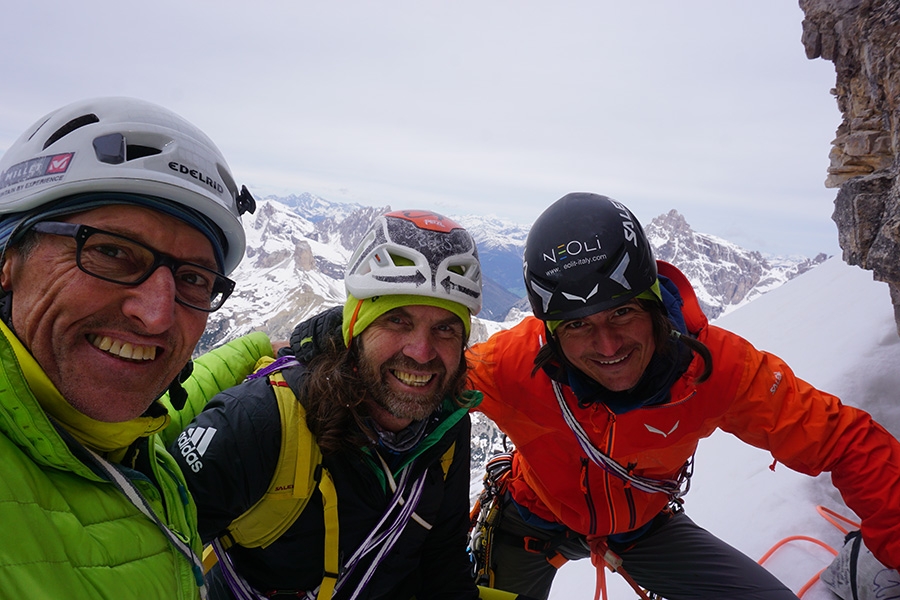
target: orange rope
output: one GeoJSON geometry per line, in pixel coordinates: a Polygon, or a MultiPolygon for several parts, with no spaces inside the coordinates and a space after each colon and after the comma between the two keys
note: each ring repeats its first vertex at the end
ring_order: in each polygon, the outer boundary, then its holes
{"type": "Polygon", "coordinates": [[[850,530],[847,529],[837,522],[840,521],[851,526],[855,529],[859,529],[861,524],[845,517],[832,510],[820,505],[816,507],[816,508],[820,515],[835,526],[837,528],[844,534],[848,534],[850,530]]]}
{"type": "Polygon", "coordinates": [[[595,543],[596,545],[592,547],[591,560],[597,571],[596,584],[594,600],[608,600],[608,592],[606,587],[605,568],[620,575],[632,588],[638,595],[641,600],[649,600],[647,594],[621,566],[621,559],[614,553],[608,549],[604,543],[595,543]],[[598,554],[601,547],[604,551],[602,555],[598,554]]]}
{"type": "MultiPolygon", "coordinates": [[[[792,541],[807,541],[820,546],[836,556],[838,553],[834,548],[817,539],[807,536],[798,535],[796,536],[790,536],[783,539],[777,543],[759,559],[758,563],[761,565],[778,549],[784,545],[792,541]]],[[[797,594],[798,598],[802,598],[805,593],[815,584],[824,568],[818,572],[801,587],[797,594]]]]}
{"type": "Polygon", "coordinates": [[[820,569],[804,586],[802,586],[798,592],[798,598],[802,598],[805,593],[817,582],[821,574],[827,567],[820,569]]]}
{"type": "MultiPolygon", "coordinates": [[[[837,512],[820,505],[815,508],[819,514],[844,534],[846,535],[850,530],[843,526],[842,523],[858,529],[860,524],[837,513],[837,512]]],[[[777,543],[759,559],[758,563],[761,565],[780,547],[792,541],[807,541],[816,544],[829,551],[832,555],[837,556],[838,551],[818,539],[806,536],[798,535],[785,538],[777,543]]],[[[825,569],[823,568],[804,585],[799,591],[797,595],[801,598],[818,579],[820,575],[825,569]]]]}
{"type": "Polygon", "coordinates": [[[835,556],[839,553],[830,546],[819,540],[808,536],[796,535],[798,536],[790,536],[783,539],[774,545],[765,555],[757,561],[761,565],[780,547],[792,541],[807,541],[818,545],[824,548],[835,556]]]}
{"type": "Polygon", "coordinates": [[[605,569],[601,567],[597,569],[597,576],[596,580],[594,600],[608,600],[608,595],[605,577],[605,569]]]}

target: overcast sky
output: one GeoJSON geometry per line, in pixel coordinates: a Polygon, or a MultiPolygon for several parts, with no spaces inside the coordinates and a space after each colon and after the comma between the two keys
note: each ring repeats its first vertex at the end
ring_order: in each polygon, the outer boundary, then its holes
{"type": "Polygon", "coordinates": [[[841,116],[830,93],[836,79],[831,62],[807,60],[800,40],[802,15],[796,0],[516,1],[509,0],[309,1],[156,0],[150,1],[17,2],[15,16],[7,15],[0,40],[3,62],[0,95],[0,152],[6,149],[25,128],[52,109],[82,98],[111,95],[136,96],[168,107],[202,128],[222,149],[237,179],[260,197],[308,192],[333,200],[399,208],[427,208],[450,214],[492,214],[528,225],[552,202],[569,191],[601,192],[627,204],[644,223],[674,207],[696,230],[716,235],[752,249],[775,254],[840,253],[831,214],[836,191],[824,188],[829,149],[841,116]]]}

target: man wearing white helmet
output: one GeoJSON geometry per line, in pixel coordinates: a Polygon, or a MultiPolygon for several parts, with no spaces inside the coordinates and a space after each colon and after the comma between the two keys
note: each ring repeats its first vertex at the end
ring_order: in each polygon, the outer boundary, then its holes
{"type": "MultiPolygon", "coordinates": [[[[0,546],[3,597],[82,598],[194,598],[205,594],[198,557],[195,509],[176,466],[154,434],[165,427],[170,417],[157,399],[170,388],[176,392],[210,313],[218,309],[235,287],[227,277],[244,255],[245,239],[239,216],[256,205],[246,188],[238,189],[219,150],[201,131],[169,110],[128,98],[103,98],[73,103],[38,120],[4,153],[0,162],[0,287],[0,519],[4,530],[0,546]]],[[[272,352],[265,341],[257,354],[272,352]]]]}
{"type": "Polygon", "coordinates": [[[212,598],[273,598],[461,599],[478,597],[466,552],[470,460],[468,411],[479,403],[481,394],[464,390],[467,369],[464,354],[473,316],[481,307],[481,273],[475,242],[466,230],[443,216],[423,211],[395,211],[377,218],[350,260],[345,275],[347,301],[331,314],[341,325],[342,336],[331,336],[311,361],[304,343],[315,333],[298,328],[292,337],[290,352],[258,371],[250,380],[215,397],[181,435],[173,452],[181,463],[191,491],[197,499],[201,536],[215,546],[219,564],[209,573],[212,598]],[[248,509],[259,504],[290,506],[290,498],[306,494],[309,500],[296,509],[268,509],[261,521],[262,537],[244,536],[248,509]],[[293,455],[299,462],[281,482],[282,462],[293,455]],[[286,409],[278,398],[284,392],[291,394],[286,409]],[[260,500],[280,493],[285,500],[260,500]],[[293,513],[279,521],[275,512],[293,513]]]}

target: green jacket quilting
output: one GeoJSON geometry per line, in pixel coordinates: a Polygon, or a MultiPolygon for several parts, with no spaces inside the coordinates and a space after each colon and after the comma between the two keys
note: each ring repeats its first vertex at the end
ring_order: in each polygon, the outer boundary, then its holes
{"type": "Polygon", "coordinates": [[[202,355],[194,360],[194,366],[190,378],[182,384],[188,396],[185,405],[181,410],[174,410],[168,398],[168,393],[161,398],[161,402],[167,409],[171,418],[170,423],[160,435],[166,447],[171,445],[186,426],[203,410],[210,399],[221,391],[239,384],[252,372],[260,358],[273,356],[272,345],[268,336],[262,332],[254,332],[237,338],[202,355]]]}
{"type": "MultiPolygon", "coordinates": [[[[49,598],[172,599],[200,597],[191,563],[175,549],[154,523],[143,515],[114,485],[95,473],[72,452],[38,404],[7,339],[0,337],[0,457],[0,518],[4,531],[0,545],[0,572],[2,576],[2,596],[12,598],[42,597],[49,598]]],[[[161,443],[151,438],[141,439],[155,484],[145,474],[126,469],[127,475],[144,496],[154,513],[186,542],[199,552],[195,506],[188,495],[178,468],[161,443]]]]}
{"type": "MultiPolygon", "coordinates": [[[[193,599],[201,596],[190,561],[176,550],[156,524],[145,516],[113,485],[77,457],[40,406],[28,383],[9,339],[0,334],[0,521],[4,530],[0,542],[0,597],[11,598],[135,599],[193,599]]],[[[196,506],[187,491],[182,474],[158,434],[137,440],[140,471],[123,467],[123,471],[141,493],[152,510],[169,529],[199,554],[202,548],[197,531],[196,506]]],[[[251,338],[256,344],[240,347],[239,352],[272,353],[268,338],[251,338]]],[[[198,394],[197,386],[189,382],[185,384],[198,394]]]]}

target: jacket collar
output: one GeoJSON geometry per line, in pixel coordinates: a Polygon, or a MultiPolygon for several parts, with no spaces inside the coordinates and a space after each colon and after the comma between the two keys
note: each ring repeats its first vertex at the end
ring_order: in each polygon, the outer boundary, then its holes
{"type": "Polygon", "coordinates": [[[111,458],[120,459],[126,449],[139,438],[148,436],[164,429],[170,418],[166,411],[149,411],[142,416],[123,423],[109,423],[97,421],[79,412],[66,401],[31,354],[4,322],[0,321],[0,330],[14,353],[26,382],[41,408],[50,418],[67,431],[80,443],[93,450],[105,454],[109,454],[111,458]]]}

